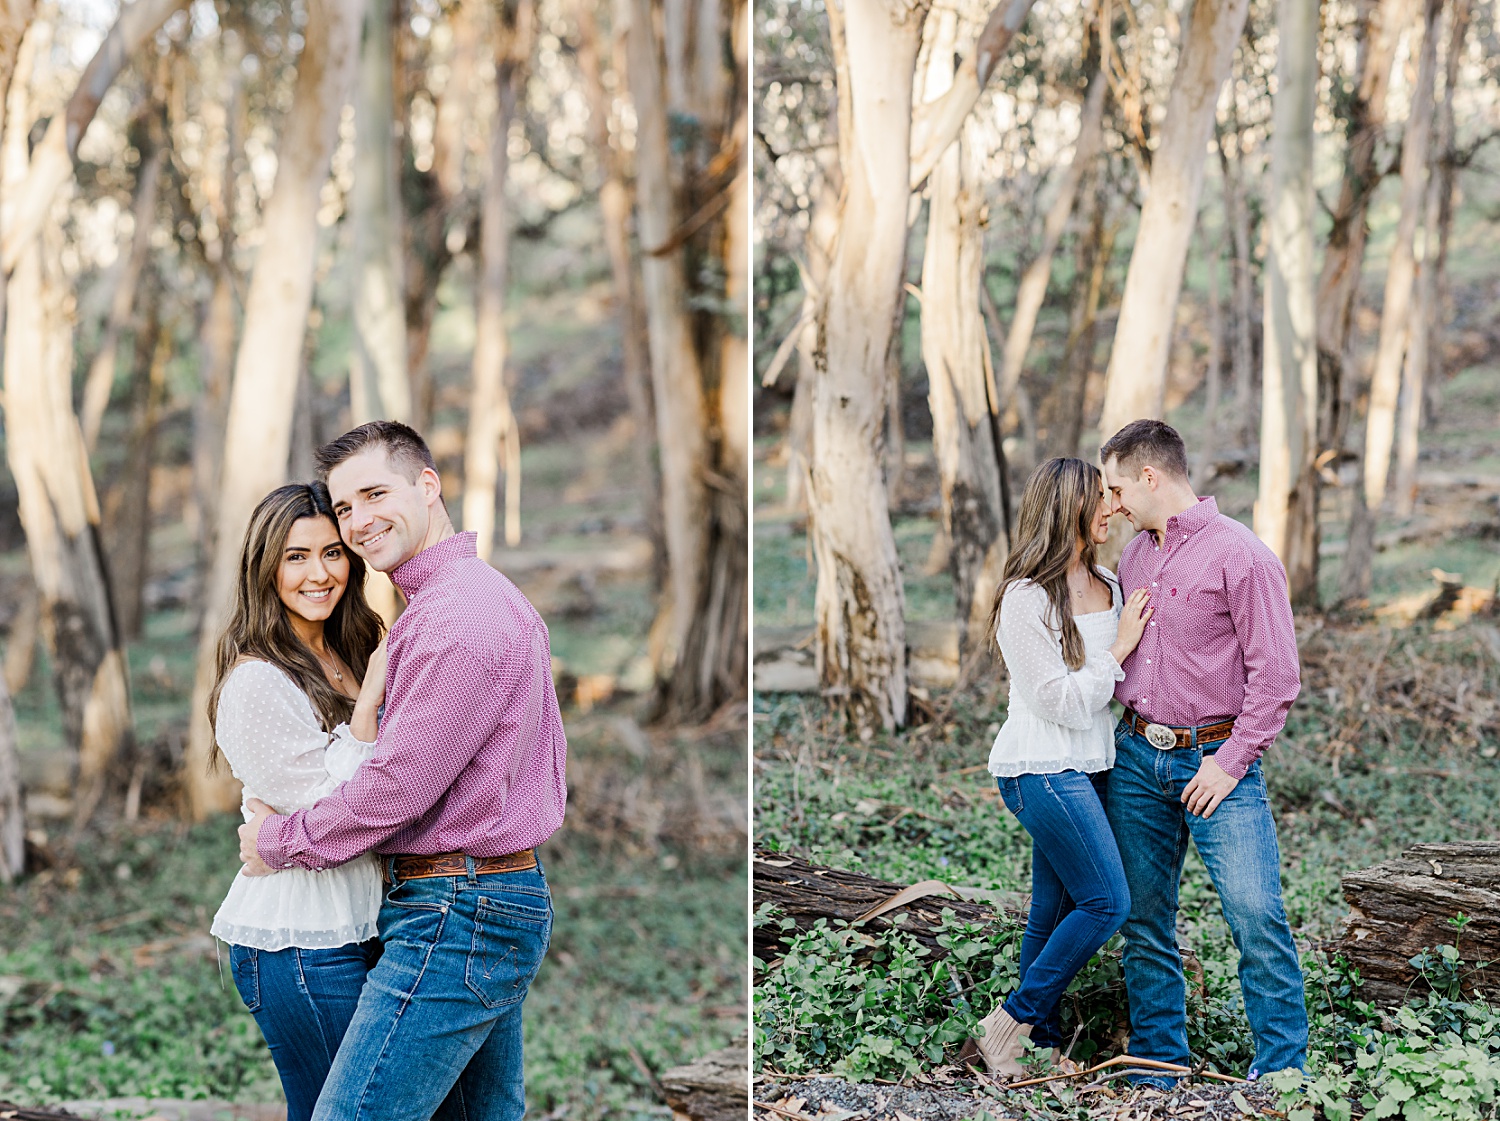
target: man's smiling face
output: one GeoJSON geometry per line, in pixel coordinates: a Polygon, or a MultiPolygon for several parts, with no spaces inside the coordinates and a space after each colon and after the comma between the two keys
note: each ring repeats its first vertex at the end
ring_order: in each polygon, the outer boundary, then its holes
{"type": "Polygon", "coordinates": [[[392,571],[426,547],[433,522],[433,509],[441,500],[440,480],[430,468],[423,469],[413,480],[407,477],[402,464],[393,463],[384,447],[373,446],[351,457],[330,470],[327,482],[342,536],[348,544],[370,567],[383,572],[392,571]]]}
{"type": "Polygon", "coordinates": [[[1112,457],[1104,466],[1104,481],[1111,500],[1112,512],[1124,515],[1138,532],[1160,528],[1156,523],[1157,503],[1155,469],[1149,466],[1142,467],[1133,478],[1130,471],[1122,467],[1118,459],[1112,457]]]}

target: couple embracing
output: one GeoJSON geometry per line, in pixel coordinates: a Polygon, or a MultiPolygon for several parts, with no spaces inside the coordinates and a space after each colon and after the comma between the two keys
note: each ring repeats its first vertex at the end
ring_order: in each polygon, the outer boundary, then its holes
{"type": "MultiPolygon", "coordinates": [[[[1124,936],[1123,964],[1130,1011],[1130,1053],[1137,1058],[1189,1065],[1183,965],[1176,938],[1179,882],[1190,837],[1208,870],[1239,953],[1239,978],[1256,1051],[1248,1077],[1305,1065],[1308,1029],[1299,959],[1282,902],[1278,843],[1258,759],[1280,731],[1300,687],[1296,641],[1284,567],[1258,537],[1191,489],[1182,437],[1162,421],[1140,420],[1126,426],[1101,448],[1102,471],[1078,459],[1048,460],[1029,479],[990,627],[1011,678],[1008,712],[988,760],[1004,801],[1033,839],[1033,895],[1020,958],[1021,986],[985,1019],[975,1045],[993,1074],[1019,1076],[1027,1038],[1037,1049],[1060,1048],[1059,1000],[1075,975],[1118,929],[1124,936]],[[1114,513],[1124,514],[1139,533],[1122,552],[1118,578],[1094,561],[1114,513]],[[1117,723],[1110,714],[1112,696],[1125,707],[1117,723]]],[[[1175,1078],[1142,1071],[1135,1083],[1169,1089],[1175,1078]]]]}
{"type": "Polygon", "coordinates": [[[214,920],[211,932],[229,944],[234,982],[270,1047],[287,1099],[289,1120],[513,1121],[523,1115],[521,1005],[548,945],[552,922],[550,893],[534,849],[560,825],[565,807],[565,738],[552,678],[547,628],[516,587],[477,556],[475,534],[454,532],[433,459],[422,437],[403,424],[379,421],[358,427],[317,450],[319,481],[280,487],[258,503],[244,538],[230,620],[218,643],[216,681],[207,707],[217,748],[244,786],[247,822],[240,830],[242,868],[214,920]],[[387,637],[363,593],[367,567],[389,574],[408,601],[387,637]]]}

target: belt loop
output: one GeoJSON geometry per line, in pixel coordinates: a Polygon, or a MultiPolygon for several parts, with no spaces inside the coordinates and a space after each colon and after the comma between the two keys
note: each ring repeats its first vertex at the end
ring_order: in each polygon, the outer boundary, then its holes
{"type": "Polygon", "coordinates": [[[1190,730],[1190,745],[1192,749],[1197,750],[1199,746],[1198,741],[1198,726],[1192,726],[1190,730]]]}
{"type": "Polygon", "coordinates": [[[397,886],[399,882],[396,872],[396,857],[393,855],[388,855],[383,858],[386,865],[386,881],[393,887],[397,886]]]}
{"type": "Polygon", "coordinates": [[[474,858],[468,854],[464,854],[464,858],[468,882],[471,887],[477,886],[477,876],[475,862],[474,858]]]}

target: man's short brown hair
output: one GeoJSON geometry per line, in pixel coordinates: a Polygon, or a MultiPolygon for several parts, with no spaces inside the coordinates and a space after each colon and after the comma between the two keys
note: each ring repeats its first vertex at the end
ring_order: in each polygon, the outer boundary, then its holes
{"type": "Polygon", "coordinates": [[[1132,478],[1138,478],[1142,467],[1149,465],[1165,473],[1187,481],[1189,474],[1184,441],[1176,430],[1164,422],[1152,419],[1141,419],[1128,424],[1109,439],[1100,450],[1100,462],[1107,465],[1111,459],[1117,460],[1121,469],[1129,473],[1132,478]]]}
{"type": "Polygon", "coordinates": [[[409,481],[414,483],[425,467],[437,470],[432,454],[422,437],[408,425],[395,421],[377,420],[360,425],[317,449],[314,455],[318,479],[326,482],[331,471],[340,464],[372,447],[380,447],[385,450],[389,464],[409,481]]]}

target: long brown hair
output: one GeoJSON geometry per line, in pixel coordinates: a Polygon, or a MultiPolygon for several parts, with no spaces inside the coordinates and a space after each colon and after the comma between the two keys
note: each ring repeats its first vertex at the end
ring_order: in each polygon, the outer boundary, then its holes
{"type": "MultiPolygon", "coordinates": [[[[294,631],[278,594],[280,565],[292,524],[304,518],[326,518],[336,531],[337,522],[325,484],[317,483],[284,485],[268,494],[254,509],[245,535],[238,566],[231,617],[217,644],[216,679],[207,704],[210,727],[215,728],[220,693],[233,667],[242,656],[265,660],[280,669],[306,694],[328,731],[351,718],[355,702],[330,684],[318,658],[294,631]]],[[[363,596],[366,568],[362,559],[346,547],[349,569],[348,585],[324,625],[325,643],[350,667],[356,678],[362,680],[371,654],[381,638],[382,622],[363,596]]],[[[221,753],[216,740],[210,760],[210,770],[218,766],[221,753]]]]}
{"type": "Polygon", "coordinates": [[[1092,524],[1101,494],[1102,473],[1092,464],[1077,458],[1052,458],[1041,464],[1028,479],[1020,505],[1015,545],[1007,558],[989,621],[990,643],[999,655],[998,630],[1002,600],[1007,590],[1016,582],[1027,578],[1047,592],[1051,608],[1044,622],[1061,637],[1063,659],[1070,669],[1080,669],[1085,661],[1084,643],[1073,617],[1066,577],[1081,538],[1083,545],[1082,561],[1091,576],[1096,570],[1096,549],[1092,534],[1092,524]]]}

